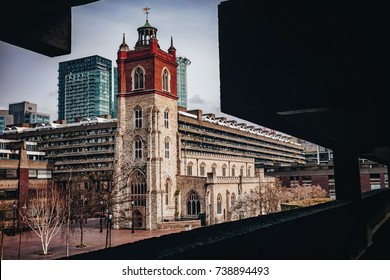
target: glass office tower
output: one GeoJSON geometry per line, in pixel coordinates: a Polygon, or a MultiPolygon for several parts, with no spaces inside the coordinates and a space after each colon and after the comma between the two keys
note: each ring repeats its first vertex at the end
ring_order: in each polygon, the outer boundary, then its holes
{"type": "Polygon", "coordinates": [[[187,108],[187,66],[191,64],[191,62],[188,58],[178,56],[176,59],[177,64],[178,62],[177,73],[177,94],[179,99],[178,100],[178,106],[182,107],[187,108]]]}
{"type": "Polygon", "coordinates": [[[112,115],[112,61],[97,55],[86,57],[59,63],[58,88],[58,120],[65,120],[69,123],[77,121],[78,118],[108,115],[112,115]]]}

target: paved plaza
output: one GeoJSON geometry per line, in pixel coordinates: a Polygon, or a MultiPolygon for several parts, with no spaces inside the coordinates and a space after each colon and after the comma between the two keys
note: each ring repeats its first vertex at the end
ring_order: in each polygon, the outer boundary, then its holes
{"type": "MultiPolygon", "coordinates": [[[[39,238],[32,230],[22,234],[20,243],[20,236],[18,233],[14,236],[4,236],[3,247],[3,260],[15,260],[19,259],[26,260],[44,260],[61,258],[66,256],[66,240],[65,231],[60,231],[53,238],[49,245],[49,250],[50,254],[46,255],[42,255],[42,246],[39,238]],[[20,245],[20,258],[19,255],[19,243],[20,245]]],[[[103,227],[103,232],[100,232],[99,219],[90,219],[84,227],[84,239],[83,243],[87,246],[82,248],[76,247],[80,242],[80,229],[73,223],[70,238],[69,255],[73,255],[101,249],[104,249],[106,245],[106,226],[103,227]]],[[[143,239],[157,237],[168,234],[179,232],[185,230],[184,229],[162,230],[151,231],[141,230],[135,230],[133,234],[130,229],[111,230],[111,248],[122,244],[135,242],[143,239]]]]}

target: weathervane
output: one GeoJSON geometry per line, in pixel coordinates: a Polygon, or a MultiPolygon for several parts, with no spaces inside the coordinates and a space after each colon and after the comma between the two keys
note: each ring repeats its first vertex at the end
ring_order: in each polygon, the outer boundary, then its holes
{"type": "Polygon", "coordinates": [[[146,21],[148,21],[148,15],[150,12],[148,11],[152,9],[148,7],[144,7],[146,8],[143,8],[143,10],[146,15],[146,21]]]}

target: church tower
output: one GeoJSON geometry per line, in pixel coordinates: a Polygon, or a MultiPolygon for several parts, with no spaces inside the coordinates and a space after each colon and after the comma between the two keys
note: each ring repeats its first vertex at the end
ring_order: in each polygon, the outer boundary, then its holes
{"type": "Polygon", "coordinates": [[[167,51],[161,50],[157,38],[157,29],[149,24],[148,13],[149,8],[145,8],[147,17],[144,25],[138,28],[138,39],[132,51],[126,43],[125,35],[117,53],[118,79],[118,126],[116,134],[114,187],[122,202],[117,204],[117,209],[114,213],[118,221],[117,227],[129,227],[133,221],[135,228],[151,230],[156,229],[159,222],[173,219],[175,215],[175,204],[174,196],[176,188],[177,154],[177,133],[178,129],[177,110],[177,102],[176,51],[171,37],[171,45],[167,51]]]}

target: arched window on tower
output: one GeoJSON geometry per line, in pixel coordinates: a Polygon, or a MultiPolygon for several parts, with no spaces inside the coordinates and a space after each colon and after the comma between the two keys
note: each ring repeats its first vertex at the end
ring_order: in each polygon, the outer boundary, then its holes
{"type": "Polygon", "coordinates": [[[142,108],[140,107],[136,107],[134,112],[135,124],[135,128],[142,128],[142,108]]]}
{"type": "Polygon", "coordinates": [[[169,128],[169,112],[167,108],[164,112],[164,126],[165,128],[169,128]]]}
{"type": "Polygon", "coordinates": [[[170,156],[170,147],[169,138],[166,138],[164,144],[165,151],[164,149],[165,154],[165,158],[167,158],[167,160],[170,156]]]}
{"type": "Polygon", "coordinates": [[[134,72],[134,78],[133,76],[134,82],[134,90],[140,89],[144,89],[144,74],[145,76],[143,69],[141,67],[137,67],[134,72]]]}
{"type": "Polygon", "coordinates": [[[142,140],[139,138],[138,137],[135,141],[134,146],[135,144],[135,159],[141,159],[142,157],[142,140]]]}
{"type": "Polygon", "coordinates": [[[138,170],[137,170],[132,173],[132,174],[130,178],[131,194],[131,200],[134,201],[134,206],[138,207],[139,206],[146,206],[146,179],[144,175],[138,170]]]}
{"type": "Polygon", "coordinates": [[[234,177],[235,175],[235,171],[236,167],[234,164],[231,169],[231,176],[234,177]]]}
{"type": "Polygon", "coordinates": [[[200,202],[199,197],[194,191],[190,191],[189,196],[188,194],[187,209],[187,215],[198,215],[200,212],[200,202]]]}
{"type": "Polygon", "coordinates": [[[169,82],[170,78],[169,73],[167,69],[164,69],[162,73],[162,90],[164,91],[168,91],[168,92],[170,91],[169,82]]]}

